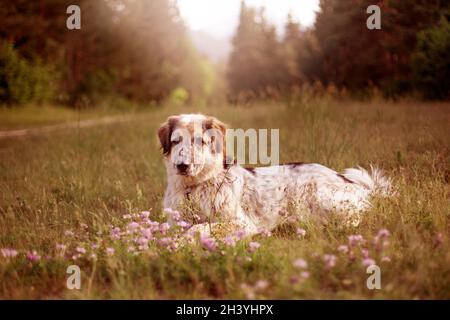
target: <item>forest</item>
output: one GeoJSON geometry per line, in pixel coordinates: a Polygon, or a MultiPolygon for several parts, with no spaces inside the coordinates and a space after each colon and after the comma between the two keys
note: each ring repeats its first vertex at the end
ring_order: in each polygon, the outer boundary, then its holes
{"type": "Polygon", "coordinates": [[[336,95],[366,98],[376,94],[393,99],[406,95],[421,99],[441,100],[449,98],[450,80],[450,45],[449,2],[439,0],[389,0],[375,1],[381,11],[381,29],[369,30],[366,25],[368,5],[375,4],[372,0],[321,0],[315,23],[311,28],[303,28],[291,15],[287,15],[284,29],[278,32],[265,15],[264,8],[249,7],[242,0],[238,26],[233,37],[231,55],[224,61],[214,63],[197,51],[181,18],[176,1],[166,0],[125,0],[77,1],[82,13],[80,30],[66,29],[66,8],[73,2],[67,0],[11,1],[1,0],[0,25],[0,103],[10,107],[30,103],[53,103],[92,109],[100,101],[133,101],[140,104],[153,105],[166,101],[205,105],[222,101],[235,102],[269,98],[279,99],[297,94],[306,87],[318,93],[331,92],[336,95]]]}

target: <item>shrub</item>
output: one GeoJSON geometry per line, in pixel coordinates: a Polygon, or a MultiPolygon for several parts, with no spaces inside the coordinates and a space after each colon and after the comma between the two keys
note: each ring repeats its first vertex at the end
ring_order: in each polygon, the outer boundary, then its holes
{"type": "Polygon", "coordinates": [[[0,48],[0,101],[9,104],[22,104],[30,102],[43,102],[49,100],[53,97],[54,92],[52,80],[54,79],[54,74],[50,67],[44,65],[38,60],[33,63],[31,63],[19,56],[11,44],[5,43],[0,48]]]}
{"type": "Polygon", "coordinates": [[[425,98],[432,99],[441,99],[450,98],[450,23],[446,18],[442,17],[439,25],[422,31],[418,35],[418,42],[416,50],[412,58],[412,67],[414,74],[415,83],[417,87],[423,94],[425,98]]]}

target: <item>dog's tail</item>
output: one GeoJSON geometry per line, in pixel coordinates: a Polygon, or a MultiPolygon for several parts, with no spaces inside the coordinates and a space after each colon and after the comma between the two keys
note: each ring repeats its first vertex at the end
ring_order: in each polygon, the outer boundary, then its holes
{"type": "Polygon", "coordinates": [[[346,178],[353,182],[358,184],[370,190],[374,194],[381,196],[386,197],[394,195],[394,193],[391,180],[387,177],[384,174],[380,169],[371,165],[370,168],[371,168],[370,173],[365,169],[361,167],[355,168],[349,168],[345,169],[342,175],[346,178]]]}

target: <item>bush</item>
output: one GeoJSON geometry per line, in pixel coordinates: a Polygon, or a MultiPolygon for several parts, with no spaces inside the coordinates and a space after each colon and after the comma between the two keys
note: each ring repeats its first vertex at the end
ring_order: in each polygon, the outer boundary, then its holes
{"type": "Polygon", "coordinates": [[[31,63],[19,56],[11,44],[5,43],[0,48],[0,102],[11,104],[22,104],[30,102],[43,102],[49,100],[53,97],[54,93],[52,82],[54,75],[51,69],[38,61],[31,63]]]}
{"type": "Polygon", "coordinates": [[[415,83],[417,87],[423,94],[425,98],[432,99],[443,99],[450,98],[450,23],[446,18],[442,17],[438,26],[421,31],[418,35],[418,42],[416,50],[412,58],[412,69],[414,73],[415,83]]]}

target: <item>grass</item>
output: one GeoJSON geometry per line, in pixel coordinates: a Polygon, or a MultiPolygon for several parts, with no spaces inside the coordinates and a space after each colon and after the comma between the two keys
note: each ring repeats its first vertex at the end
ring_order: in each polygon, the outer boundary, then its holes
{"type": "MultiPolygon", "coordinates": [[[[0,257],[0,299],[91,298],[273,298],[277,299],[328,298],[450,299],[449,205],[450,155],[450,105],[446,103],[427,104],[415,102],[340,102],[324,99],[290,102],[289,104],[264,103],[243,107],[224,106],[198,110],[191,108],[155,108],[141,115],[136,121],[13,140],[0,139],[0,248],[13,248],[20,252],[15,258],[0,257]],[[151,219],[163,222],[161,202],[165,184],[165,173],[155,132],[167,115],[182,112],[200,111],[214,115],[235,128],[280,128],[280,161],[318,162],[339,170],[357,165],[377,164],[393,178],[398,195],[388,199],[374,199],[374,206],[365,216],[361,225],[355,228],[345,228],[333,219],[325,225],[311,220],[280,226],[271,237],[258,236],[241,241],[234,247],[221,246],[217,252],[209,252],[197,245],[172,251],[156,245],[138,255],[128,252],[125,241],[112,241],[108,235],[111,225],[123,228],[130,222],[122,216],[151,209],[151,219]],[[361,234],[367,241],[362,245],[381,268],[381,290],[368,290],[366,269],[361,263],[361,250],[355,248],[355,260],[337,250],[354,234],[361,234]],[[72,264],[79,265],[82,273],[80,290],[67,290],[66,285],[66,267],[72,264]],[[380,251],[371,241],[384,228],[390,231],[389,244],[380,251]],[[328,269],[323,260],[324,253],[337,256],[336,266],[328,269]],[[34,262],[28,261],[24,255],[30,250],[36,250],[42,259],[34,262]],[[71,258],[79,245],[89,250],[74,262],[71,258]],[[309,266],[299,271],[292,263],[299,258],[306,260],[309,266]],[[261,247],[251,254],[248,249],[249,240],[261,243],[261,247]],[[58,254],[55,244],[67,244],[65,254],[58,254]],[[299,227],[307,231],[305,237],[298,237],[295,230],[299,227]],[[115,249],[114,255],[104,254],[106,246],[115,249]],[[100,243],[101,249],[90,249],[91,243],[100,243]],[[301,279],[301,271],[309,271],[309,277],[301,279]],[[98,255],[97,259],[88,258],[94,250],[98,255]],[[382,257],[390,257],[390,262],[382,261],[382,257]]],[[[11,127],[17,127],[21,121],[11,120],[11,127]]]]}

